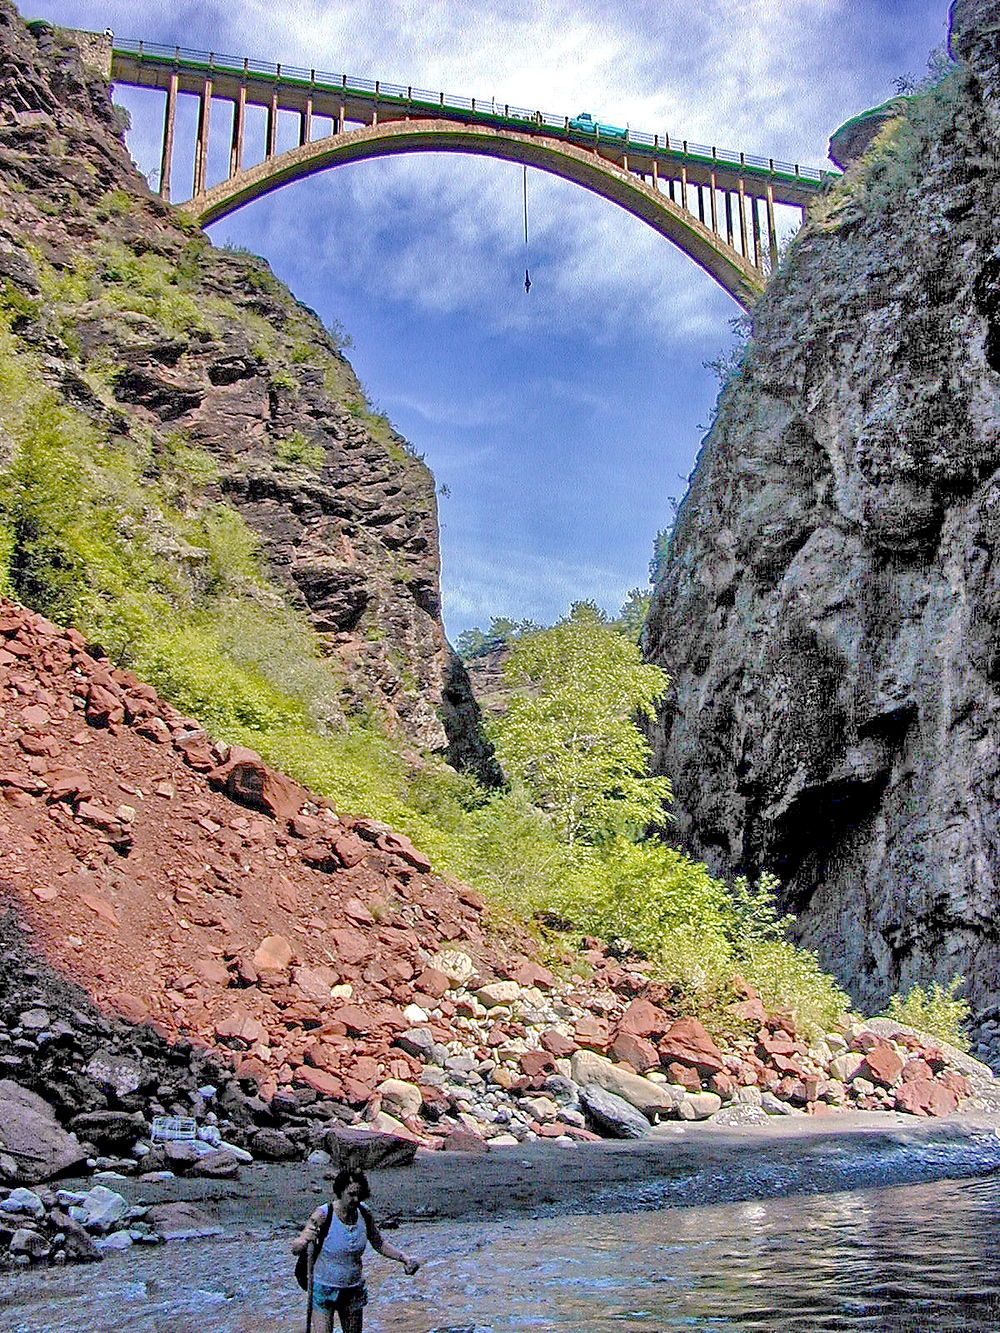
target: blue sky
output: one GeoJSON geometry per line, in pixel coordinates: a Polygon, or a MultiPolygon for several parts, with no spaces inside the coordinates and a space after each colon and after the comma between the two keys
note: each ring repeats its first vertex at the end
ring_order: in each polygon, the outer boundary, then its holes
{"type": "MultiPolygon", "coordinates": [[[[730,347],[736,306],[693,262],[642,223],[580,188],[535,171],[528,174],[532,290],[525,295],[520,166],[443,153],[349,165],[294,184],[213,225],[210,236],[263,254],[296,295],[353,337],[350,357],[373,402],[426,457],[441,487],[444,616],[451,637],[498,614],[550,623],[577,598],[591,598],[615,612],[630,587],[645,583],[654,535],[671,520],[670,496],[680,497],[714,406],[718,381],[704,365],[730,347]]],[[[227,4],[122,0],[38,0],[26,16],[158,42],[393,81],[572,115],[585,108],[611,122],[823,167],[829,133],[851,115],[892,95],[894,77],[922,75],[929,52],[946,39],[947,0],[590,0],[587,4],[556,0],[229,0],[227,4]]],[[[132,112],[132,154],[155,185],[163,95],[123,89],[117,98],[132,112]]],[[[227,146],[222,116],[211,157],[217,178],[227,146]]],[[[180,144],[193,134],[193,103],[181,119],[180,144]]],[[[175,198],[188,183],[176,157],[175,198]]]]}

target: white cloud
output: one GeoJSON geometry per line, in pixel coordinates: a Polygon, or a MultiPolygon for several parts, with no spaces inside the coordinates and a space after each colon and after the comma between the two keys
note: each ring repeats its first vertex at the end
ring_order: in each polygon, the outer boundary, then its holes
{"type": "MultiPolygon", "coordinates": [[[[415,414],[427,423],[461,431],[469,431],[479,429],[487,425],[493,427],[510,416],[513,404],[509,396],[498,394],[459,402],[453,399],[440,399],[424,396],[418,397],[406,394],[392,394],[384,398],[384,406],[395,411],[415,414]]],[[[462,447],[464,453],[468,454],[468,442],[464,441],[462,447]]]]}
{"type": "Polygon", "coordinates": [[[540,556],[528,551],[508,551],[501,549],[485,557],[474,554],[463,555],[460,570],[446,569],[443,584],[444,615],[451,632],[477,622],[484,625],[492,616],[505,614],[549,623],[567,612],[572,601],[590,598],[609,611],[616,612],[629,591],[617,570],[587,562],[576,562],[540,556]]]}

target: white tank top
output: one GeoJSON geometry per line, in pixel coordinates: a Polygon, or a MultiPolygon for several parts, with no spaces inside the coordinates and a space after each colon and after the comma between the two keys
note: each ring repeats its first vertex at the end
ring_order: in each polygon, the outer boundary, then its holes
{"type": "Polygon", "coordinates": [[[314,1280],[326,1286],[340,1288],[360,1285],[363,1279],[362,1266],[362,1256],[367,1244],[367,1231],[364,1220],[360,1213],[354,1226],[348,1226],[339,1219],[334,1208],[327,1234],[314,1266],[314,1280]]]}

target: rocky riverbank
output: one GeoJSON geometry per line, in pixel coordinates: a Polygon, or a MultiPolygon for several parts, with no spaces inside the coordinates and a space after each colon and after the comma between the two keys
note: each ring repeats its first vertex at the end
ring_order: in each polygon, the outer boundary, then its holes
{"type": "Polygon", "coordinates": [[[937,1116],[1000,1105],[989,1069],[885,1020],[824,1034],[798,1033],[792,1015],[768,1013],[751,987],[720,1021],[729,1035],[717,1041],[633,960],[612,958],[588,940],[579,954],[543,958],[527,932],[493,920],[477,893],[437,875],[408,840],[369,820],[351,819],[244,750],[218,744],[129,673],[115,668],[81,639],[10,603],[0,605],[0,788],[0,883],[8,902],[0,992],[0,1174],[0,1241],[14,1263],[94,1256],[109,1244],[139,1243],[156,1229],[108,1199],[16,1192],[82,1168],[103,1174],[100,1183],[171,1176],[234,1179],[252,1162],[406,1162],[422,1147],[481,1154],[544,1139],[570,1146],[605,1138],[647,1139],[658,1122],[744,1125],[779,1117],[830,1116],[851,1109],[937,1116]]]}

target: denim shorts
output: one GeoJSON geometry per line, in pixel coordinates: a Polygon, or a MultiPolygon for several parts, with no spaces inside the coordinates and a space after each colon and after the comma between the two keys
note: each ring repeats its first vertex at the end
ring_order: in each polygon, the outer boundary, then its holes
{"type": "Polygon", "coordinates": [[[315,1310],[336,1311],[340,1316],[353,1313],[361,1309],[367,1304],[368,1296],[366,1284],[363,1282],[358,1285],[344,1288],[328,1286],[317,1281],[313,1287],[313,1303],[315,1310]]]}

